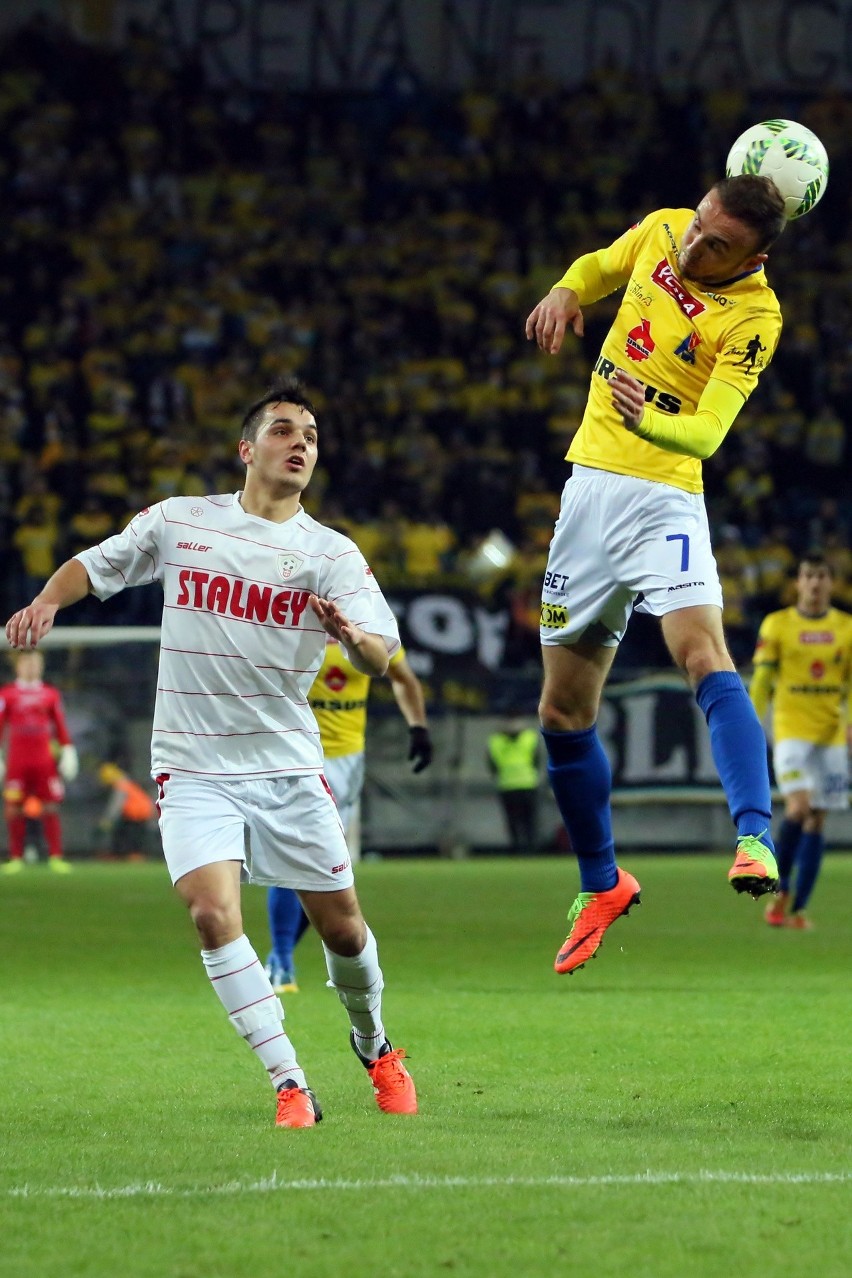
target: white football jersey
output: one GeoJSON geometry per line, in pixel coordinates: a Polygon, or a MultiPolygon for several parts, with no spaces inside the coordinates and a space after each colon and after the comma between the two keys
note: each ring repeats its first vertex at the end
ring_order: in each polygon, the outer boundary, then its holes
{"type": "Polygon", "coordinates": [[[319,732],[306,696],[325,653],[326,633],[309,606],[310,592],[332,600],[363,630],[384,637],[392,654],[400,646],[397,624],[359,549],[349,538],[320,524],[301,509],[288,521],[278,524],[244,512],[239,493],[199,497],[172,497],[137,514],[123,532],[76,556],[86,569],[95,594],[103,600],[127,587],[160,581],[164,594],[159,671],[152,736],[152,776],[164,773],[214,778],[309,774],[322,772],[323,760],[319,732]]]}

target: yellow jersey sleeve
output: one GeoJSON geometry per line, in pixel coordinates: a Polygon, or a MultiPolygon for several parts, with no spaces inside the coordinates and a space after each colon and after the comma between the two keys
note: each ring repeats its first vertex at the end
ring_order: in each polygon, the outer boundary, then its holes
{"type": "Polygon", "coordinates": [[[774,688],[774,673],[773,668],[765,664],[759,664],[755,669],[749,687],[749,695],[758,718],[763,719],[770,705],[774,688]]]}
{"type": "Polygon", "coordinates": [[[643,221],[632,226],[608,247],[586,254],[575,260],[554,287],[569,288],[576,293],[581,304],[588,304],[601,299],[626,284],[631,275],[639,249],[643,241],[643,221]]]}
{"type": "Polygon", "coordinates": [[[636,432],[641,437],[666,450],[702,460],[710,457],[719,447],[743,405],[744,399],[740,391],[714,378],[709,382],[698,403],[696,413],[680,417],[674,417],[646,408],[642,421],[636,432]]]}
{"type": "Polygon", "coordinates": [[[782,613],[771,613],[766,616],[760,626],[755,654],[753,659],[755,666],[764,665],[777,668],[779,661],[778,621],[782,619],[782,613]]]}

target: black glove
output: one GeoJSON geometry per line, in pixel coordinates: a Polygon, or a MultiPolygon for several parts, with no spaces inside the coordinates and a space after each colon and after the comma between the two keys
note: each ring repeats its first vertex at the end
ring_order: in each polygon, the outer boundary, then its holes
{"type": "Polygon", "coordinates": [[[433,746],[428,728],[421,726],[411,726],[409,731],[410,742],[408,756],[409,761],[413,761],[412,771],[416,774],[428,767],[433,757],[433,746]]]}

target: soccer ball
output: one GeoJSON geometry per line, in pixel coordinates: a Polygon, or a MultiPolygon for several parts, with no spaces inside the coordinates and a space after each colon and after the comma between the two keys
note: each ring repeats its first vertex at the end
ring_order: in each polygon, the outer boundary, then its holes
{"type": "Polygon", "coordinates": [[[784,198],[786,216],[791,220],[811,210],[824,194],[828,182],[829,162],[824,146],[813,132],[801,124],[786,119],[773,119],[751,126],[734,143],[727,157],[726,175],[753,174],[771,178],[784,198]]]}

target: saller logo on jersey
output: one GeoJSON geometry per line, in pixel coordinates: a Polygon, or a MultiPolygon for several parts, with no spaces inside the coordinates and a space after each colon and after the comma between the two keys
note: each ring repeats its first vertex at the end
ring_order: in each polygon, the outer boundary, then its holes
{"type": "Polygon", "coordinates": [[[688,292],[667,261],[663,258],[652,271],[652,281],[672,297],[684,313],[692,320],[706,309],[705,305],[688,292]]]}
{"type": "Polygon", "coordinates": [[[271,586],[244,581],[238,578],[231,579],[198,570],[184,569],[179,574],[179,591],[175,605],[262,623],[269,619],[276,625],[294,627],[299,624],[309,599],[308,590],[276,590],[271,586]]]}

